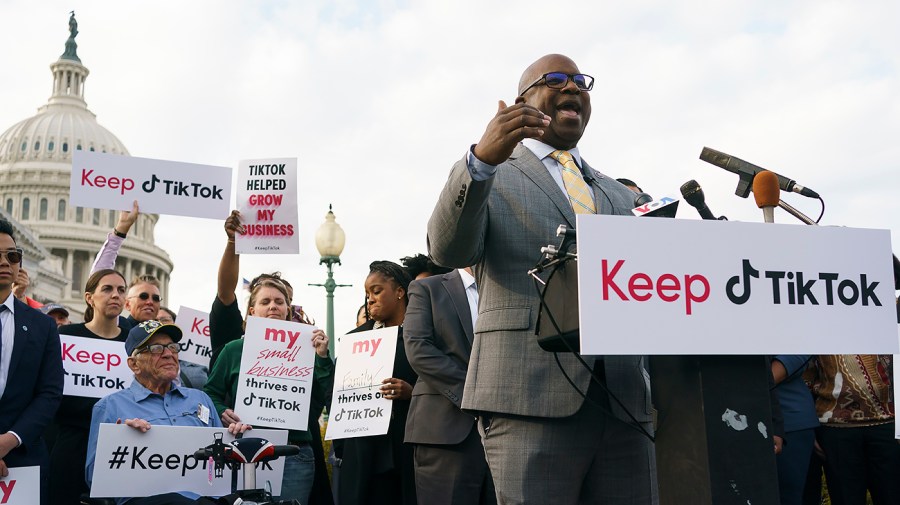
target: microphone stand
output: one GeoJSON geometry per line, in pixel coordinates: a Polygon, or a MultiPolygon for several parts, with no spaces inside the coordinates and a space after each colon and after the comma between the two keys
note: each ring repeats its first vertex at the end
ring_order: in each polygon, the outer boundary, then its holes
{"type": "Polygon", "coordinates": [[[808,225],[817,225],[817,223],[813,220],[789,204],[783,201],[784,200],[779,200],[778,206],[802,222],[808,225]]]}

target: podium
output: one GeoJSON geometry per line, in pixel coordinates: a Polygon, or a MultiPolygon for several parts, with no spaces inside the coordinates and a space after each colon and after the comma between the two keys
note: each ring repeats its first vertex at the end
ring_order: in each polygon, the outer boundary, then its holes
{"type": "Polygon", "coordinates": [[[558,265],[575,254],[563,247],[547,248],[554,259],[532,270],[545,276],[535,281],[542,299],[536,338],[543,349],[558,352],[571,347],[587,354],[649,355],[653,400],[658,412],[656,447],[660,502],[664,505],[778,504],[779,498],[772,427],[771,370],[764,354],[894,354],[898,351],[894,286],[900,282],[900,259],[889,264],[890,234],[884,230],[781,225],[714,221],[634,219],[623,216],[578,215],[577,259],[558,265]],[[653,243],[635,239],[652,236],[653,243]]]}
{"type": "MultiPolygon", "coordinates": [[[[653,401],[658,413],[656,436],[657,478],[659,487],[660,505],[744,505],[748,503],[779,504],[778,478],[775,462],[770,391],[770,366],[766,357],[757,355],[657,355],[649,357],[653,401]]],[[[568,352],[579,348],[577,270],[577,261],[569,261],[560,265],[547,279],[541,295],[544,301],[537,325],[537,339],[543,349],[550,352],[568,352]]]]}
{"type": "Polygon", "coordinates": [[[658,412],[656,448],[660,505],[745,505],[749,503],[779,504],[778,480],[775,461],[769,389],[769,363],[765,356],[710,356],[651,356],[649,361],[653,399],[658,412]]]}

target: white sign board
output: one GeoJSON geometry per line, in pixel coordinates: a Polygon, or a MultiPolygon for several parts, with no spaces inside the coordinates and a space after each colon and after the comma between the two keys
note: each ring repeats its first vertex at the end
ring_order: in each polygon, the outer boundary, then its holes
{"type": "Polygon", "coordinates": [[[0,477],[0,504],[7,505],[32,505],[40,503],[40,466],[33,466],[31,467],[14,467],[8,469],[9,475],[6,477],[0,477]]]}
{"type": "Polygon", "coordinates": [[[135,374],[127,367],[127,357],[123,342],[71,336],[67,335],[60,335],[62,360],[65,373],[64,395],[97,398],[101,398],[109,394],[129,387],[135,374]]]}
{"type": "Polygon", "coordinates": [[[181,306],[175,323],[183,331],[183,339],[179,342],[180,350],[178,359],[208,367],[211,356],[211,343],[209,327],[209,313],[181,306]]]}
{"type": "Polygon", "coordinates": [[[225,219],[229,214],[232,169],[227,167],[210,166],[77,150],[73,154],[73,160],[70,184],[70,205],[91,208],[131,210],[133,201],[137,199],[142,213],[153,213],[217,219],[225,219]]]}
{"type": "Polygon", "coordinates": [[[317,327],[304,324],[251,316],[247,318],[235,405],[235,411],[243,422],[256,426],[265,426],[305,431],[308,426],[308,419],[314,375],[314,348],[312,344],[312,333],[317,327]]]}
{"type": "Polygon", "coordinates": [[[579,304],[581,347],[583,354],[641,355],[668,354],[887,354],[898,353],[890,233],[882,230],[774,224],[662,219],[637,219],[619,216],[581,215],[577,216],[579,304]]]}
{"type": "Polygon", "coordinates": [[[269,253],[280,254],[299,254],[297,191],[297,158],[283,158],[281,159],[266,159],[246,160],[240,161],[238,170],[237,205],[246,233],[236,235],[235,245],[237,254],[269,253]]]}
{"type": "MultiPolygon", "coordinates": [[[[173,492],[189,491],[205,496],[219,496],[231,493],[231,471],[226,467],[223,477],[209,481],[208,460],[199,461],[193,457],[194,451],[213,444],[215,432],[224,432],[223,442],[227,444],[234,439],[225,428],[216,428],[155,425],[146,434],[123,424],[100,424],[90,497],[140,497],[173,492]]],[[[280,494],[285,459],[281,458],[275,461],[257,464],[257,486],[262,489],[270,482],[273,495],[280,494]]],[[[276,445],[287,444],[287,431],[255,429],[244,434],[244,438],[255,437],[266,439],[276,445]]],[[[243,472],[238,471],[238,490],[243,488],[243,472]]]]}
{"type": "Polygon", "coordinates": [[[392,377],[398,334],[397,326],[348,334],[342,337],[338,344],[338,354],[340,358],[336,364],[334,388],[331,410],[325,440],[382,435],[387,433],[393,405],[392,400],[382,398],[380,390],[383,380],[392,377]]]}

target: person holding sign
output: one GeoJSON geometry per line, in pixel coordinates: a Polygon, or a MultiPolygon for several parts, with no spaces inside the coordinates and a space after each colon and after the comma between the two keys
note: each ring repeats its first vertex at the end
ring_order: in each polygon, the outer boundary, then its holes
{"type": "Polygon", "coordinates": [[[383,435],[335,440],[336,455],[342,459],[338,496],[341,505],[386,504],[417,505],[412,446],[403,443],[407,418],[413,387],[418,377],[408,362],[402,338],[402,327],[408,302],[408,290],[411,279],[406,269],[390,261],[376,261],[370,264],[370,272],[365,281],[366,302],[371,320],[348,333],[355,333],[385,327],[399,326],[394,365],[392,376],[383,380],[381,389],[382,397],[394,401],[388,433],[383,435]]]}
{"type": "MultiPolygon", "coordinates": [[[[211,399],[202,391],[179,386],[174,382],[179,373],[177,358],[182,332],[176,325],[164,325],[154,319],[139,324],[129,331],[125,344],[129,367],[134,373],[134,380],[129,388],[104,397],[93,407],[88,446],[88,456],[85,469],[88,485],[92,482],[100,424],[107,423],[124,424],[145,433],[155,425],[213,427],[223,427],[218,417],[213,413],[214,407],[211,399]]],[[[117,504],[142,505],[197,503],[195,493],[183,492],[140,498],[116,497],[117,504]]],[[[247,424],[233,423],[228,426],[229,432],[236,435],[252,428],[247,424]]],[[[108,464],[105,460],[96,464],[108,464]]]]}
{"type": "MultiPolygon", "coordinates": [[[[212,399],[223,423],[241,422],[234,410],[244,343],[242,338],[245,323],[242,319],[234,291],[238,281],[239,258],[234,249],[234,233],[243,233],[239,212],[235,211],[225,221],[226,234],[228,238],[219,269],[217,295],[210,312],[210,334],[213,351],[209,377],[204,389],[212,399]]],[[[288,431],[288,442],[302,448],[299,455],[286,457],[281,499],[296,499],[306,504],[313,484],[315,469],[314,455],[310,443],[312,439],[309,430],[298,430],[288,431]]],[[[292,321],[291,298],[292,292],[279,275],[261,275],[251,282],[247,315],[292,321]]],[[[329,398],[334,378],[334,365],[328,354],[328,337],[322,330],[316,329],[311,336],[316,353],[312,386],[313,403],[324,404],[324,398],[329,398]]]]}
{"type": "MultiPolygon", "coordinates": [[[[58,434],[50,457],[50,499],[53,504],[64,505],[79,503],[81,494],[89,491],[82,472],[86,461],[92,409],[99,399],[86,397],[64,396],[56,415],[55,423],[58,427],[58,434]]],[[[126,280],[122,274],[112,269],[101,269],[91,275],[86,283],[84,297],[87,306],[84,315],[85,323],[60,326],[60,334],[88,338],[124,342],[129,332],[118,325],[118,319],[124,308],[126,289],[126,280]]],[[[98,366],[98,371],[103,372],[105,368],[98,366]]]]}
{"type": "Polygon", "coordinates": [[[52,419],[62,397],[64,376],[57,326],[53,320],[15,298],[12,288],[22,264],[23,250],[16,245],[12,224],[5,220],[0,220],[0,478],[8,475],[7,467],[41,466],[41,503],[49,503],[47,492],[48,453],[42,434],[52,419]]]}

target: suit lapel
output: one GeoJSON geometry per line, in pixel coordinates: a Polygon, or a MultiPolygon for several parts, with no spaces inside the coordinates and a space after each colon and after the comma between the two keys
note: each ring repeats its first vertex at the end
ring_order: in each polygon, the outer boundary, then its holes
{"type": "Polygon", "coordinates": [[[508,161],[518,168],[535,183],[537,187],[547,195],[562,214],[570,227],[575,227],[575,214],[567,198],[541,161],[525,145],[519,144],[508,161]]]}
{"type": "Polygon", "coordinates": [[[447,291],[454,306],[467,338],[469,350],[471,350],[471,346],[474,338],[474,333],[472,325],[472,317],[468,302],[468,299],[458,271],[456,270],[444,275],[442,284],[447,291]]]}
{"type": "Polygon", "coordinates": [[[10,378],[14,377],[17,367],[25,353],[30,337],[29,329],[27,323],[30,319],[26,313],[30,309],[23,303],[17,300],[14,303],[15,308],[14,319],[14,341],[7,380],[9,385],[10,378]]]}
{"type": "Polygon", "coordinates": [[[612,204],[608,197],[600,185],[599,181],[602,176],[599,172],[595,170],[582,158],[582,163],[585,173],[589,173],[592,175],[591,186],[592,187],[597,214],[603,214],[604,208],[609,209],[609,213],[612,213],[612,204]]]}

